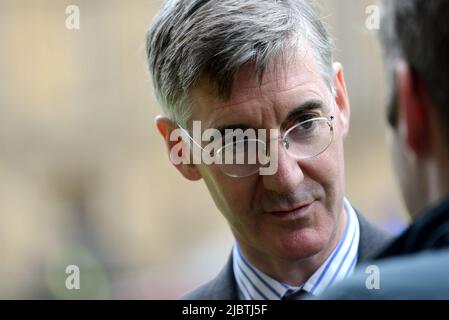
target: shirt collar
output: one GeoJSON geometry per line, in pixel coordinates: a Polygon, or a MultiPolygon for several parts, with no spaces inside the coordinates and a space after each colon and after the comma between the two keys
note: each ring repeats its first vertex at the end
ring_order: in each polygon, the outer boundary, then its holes
{"type": "Polygon", "coordinates": [[[326,260],[312,275],[304,284],[298,287],[293,286],[277,281],[251,265],[241,252],[236,242],[233,248],[233,269],[239,293],[240,300],[279,300],[287,293],[296,292],[302,289],[310,294],[317,295],[335,283],[348,277],[353,271],[357,262],[360,233],[359,221],[355,212],[348,200],[345,197],[343,200],[347,221],[344,233],[338,244],[326,260]]]}

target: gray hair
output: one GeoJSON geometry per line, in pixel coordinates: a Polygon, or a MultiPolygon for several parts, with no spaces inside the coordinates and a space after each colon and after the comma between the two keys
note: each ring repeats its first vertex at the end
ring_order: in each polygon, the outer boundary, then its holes
{"type": "MultiPolygon", "coordinates": [[[[449,132],[449,26],[449,0],[383,0],[382,26],[380,36],[384,51],[388,80],[388,87],[390,91],[390,99],[394,98],[396,87],[394,80],[394,64],[399,59],[404,59],[412,68],[414,75],[424,82],[435,104],[443,127],[449,132]]],[[[388,111],[390,124],[395,126],[397,119],[397,108],[393,103],[388,111]]]]}
{"type": "Polygon", "coordinates": [[[151,74],[156,95],[166,115],[176,122],[185,125],[191,114],[189,94],[199,80],[205,78],[209,80],[218,97],[226,101],[231,96],[234,77],[241,67],[249,63],[254,65],[255,75],[260,83],[271,62],[278,61],[285,67],[307,43],[313,52],[321,74],[333,94],[332,80],[333,76],[331,43],[324,25],[308,0],[166,0],[155,17],[146,35],[146,47],[148,67],[151,74]]]}

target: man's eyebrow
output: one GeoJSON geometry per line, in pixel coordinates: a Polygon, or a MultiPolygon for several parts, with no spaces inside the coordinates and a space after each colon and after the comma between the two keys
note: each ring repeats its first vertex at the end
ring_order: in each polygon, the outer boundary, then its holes
{"type": "MultiPolygon", "coordinates": [[[[325,107],[322,101],[317,99],[311,99],[301,104],[289,112],[286,117],[284,122],[288,122],[290,120],[295,120],[296,117],[303,114],[306,111],[315,110],[319,109],[324,110],[325,107]]],[[[224,138],[227,130],[236,130],[240,129],[244,131],[248,129],[253,129],[252,127],[246,124],[240,123],[241,124],[223,125],[214,128],[219,131],[224,138]]]]}
{"type": "Polygon", "coordinates": [[[291,120],[295,120],[297,116],[301,115],[306,111],[315,110],[319,109],[324,110],[325,108],[324,104],[321,100],[313,99],[314,100],[309,100],[303,103],[296,107],[288,113],[285,119],[285,123],[291,120]]]}
{"type": "Polygon", "coordinates": [[[241,123],[242,124],[238,124],[226,125],[218,126],[216,129],[220,132],[222,137],[225,137],[226,133],[226,130],[236,130],[240,129],[244,131],[248,129],[249,129],[253,128],[245,124],[241,123]]]}
{"type": "Polygon", "coordinates": [[[296,121],[300,116],[304,115],[304,112],[315,110],[322,110],[322,111],[326,108],[322,100],[312,99],[314,100],[309,100],[301,104],[289,112],[282,123],[281,127],[283,127],[287,126],[291,123],[296,121]]]}

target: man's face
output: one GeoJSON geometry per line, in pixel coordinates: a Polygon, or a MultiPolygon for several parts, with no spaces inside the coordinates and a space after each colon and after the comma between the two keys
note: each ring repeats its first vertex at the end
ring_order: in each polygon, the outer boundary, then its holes
{"type": "Polygon", "coordinates": [[[329,118],[333,115],[334,138],[327,150],[314,158],[298,161],[289,156],[283,146],[279,143],[278,169],[276,174],[265,176],[257,174],[244,178],[235,178],[225,175],[217,165],[199,165],[198,168],[216,204],[229,223],[240,246],[258,254],[291,260],[295,260],[313,256],[322,250],[334,234],[342,211],[342,199],[344,195],[344,171],[343,138],[348,131],[349,113],[342,75],[337,93],[344,96],[342,106],[336,103],[320,73],[313,57],[308,53],[303,56],[301,60],[285,70],[278,68],[276,73],[267,71],[260,89],[253,75],[252,67],[245,67],[236,75],[232,96],[226,103],[215,96],[206,81],[199,84],[192,93],[193,109],[193,120],[201,121],[202,129],[241,126],[257,129],[283,129],[288,123],[288,115],[295,110],[298,117],[306,117],[310,115],[329,118]],[[317,101],[322,106],[311,110],[303,110],[297,108],[310,101],[317,101]]]}

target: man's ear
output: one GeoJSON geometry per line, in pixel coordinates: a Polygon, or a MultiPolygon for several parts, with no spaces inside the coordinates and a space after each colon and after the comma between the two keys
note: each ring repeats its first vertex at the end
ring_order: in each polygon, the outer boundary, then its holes
{"type": "Polygon", "coordinates": [[[400,139],[417,155],[421,155],[427,151],[430,143],[430,129],[428,112],[426,105],[425,89],[422,83],[414,76],[409,64],[404,61],[399,61],[396,67],[396,81],[399,110],[399,117],[398,122],[400,139]]]}
{"type": "Polygon", "coordinates": [[[340,126],[342,131],[343,137],[346,137],[349,131],[350,117],[350,105],[347,91],[343,73],[343,69],[341,64],[336,62],[333,65],[334,78],[333,85],[336,95],[335,100],[336,106],[339,111],[336,115],[337,121],[340,121],[340,126]]]}
{"type": "Polygon", "coordinates": [[[182,139],[182,135],[179,134],[181,129],[171,120],[167,117],[163,116],[156,116],[155,121],[156,127],[163,138],[165,143],[169,158],[172,163],[186,179],[193,181],[196,181],[202,178],[202,177],[197,167],[193,163],[192,158],[190,155],[190,146],[185,143],[182,139]],[[179,130],[176,133],[175,130],[179,130]]]}

